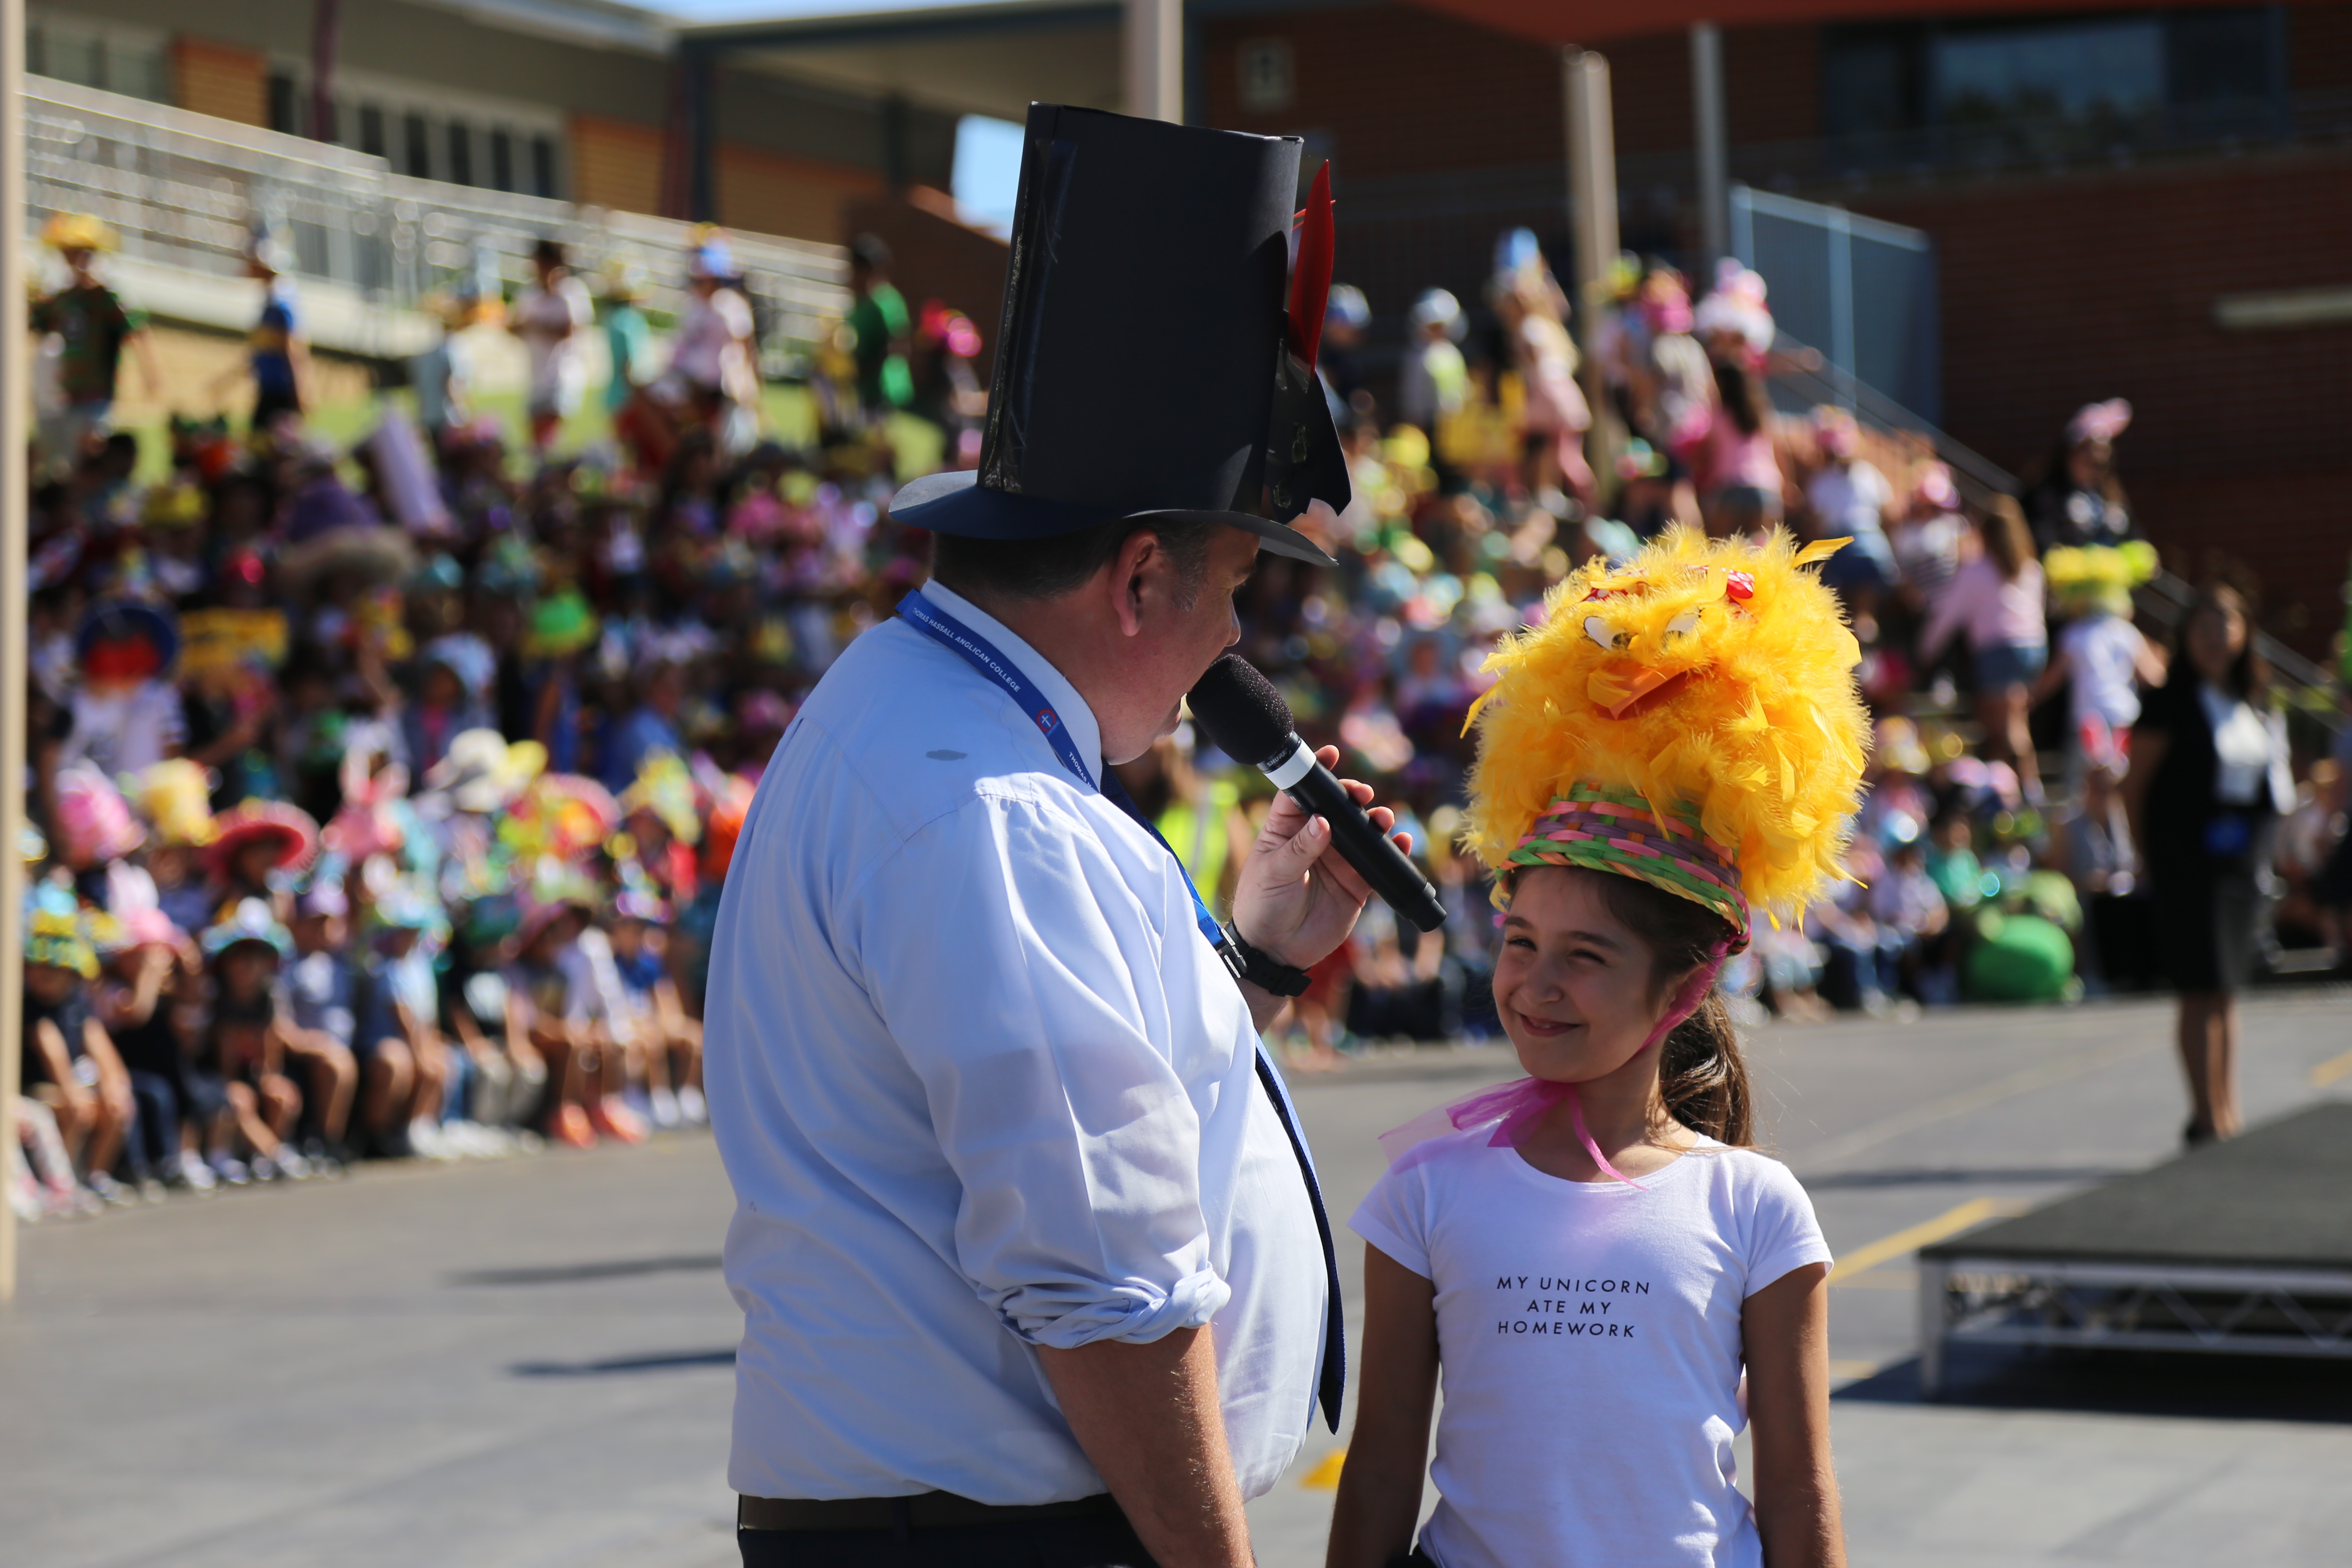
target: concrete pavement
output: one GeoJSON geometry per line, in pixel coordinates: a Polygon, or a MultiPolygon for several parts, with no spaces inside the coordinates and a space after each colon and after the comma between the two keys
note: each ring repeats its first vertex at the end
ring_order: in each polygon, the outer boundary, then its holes
{"type": "MultiPolygon", "coordinates": [[[[450,1169],[372,1170],[352,1180],[175,1204],[26,1236],[24,1294],[0,1321],[0,1560],[13,1568],[274,1568],[320,1563],[709,1568],[734,1562],[723,1470],[737,1316],[716,1268],[730,1198],[708,1140],[679,1137],[649,1147],[450,1169]]],[[[1853,1562],[1937,1568],[2101,1562],[2339,1563],[2352,1523],[2352,1368],[1986,1355],[1957,1362],[1952,1398],[1923,1406],[1908,1384],[1914,1295],[1899,1252],[1840,1284],[1832,1300],[1837,1445],[1853,1562]]],[[[1760,1031],[1752,1045],[1768,1143],[1803,1176],[1842,1258],[1969,1207],[2023,1204],[2156,1161],[2175,1147],[2183,1116],[2164,1005],[2126,1004],[2057,1012],[1956,1012],[1906,1025],[1859,1021],[1760,1031]]],[[[1507,1052],[1490,1049],[1362,1064],[1295,1087],[1341,1221],[1381,1168],[1372,1135],[1438,1101],[1514,1073],[1507,1052]]],[[[2245,1100],[2255,1120],[2352,1087],[2352,1072],[2313,1074],[2352,1051],[2352,998],[2338,989],[2266,997],[2247,1006],[2245,1100]]],[[[1339,1442],[1318,1430],[1290,1479],[1251,1509],[1261,1562],[1273,1568],[1318,1564],[1331,1493],[1298,1484],[1339,1442]]],[[[1342,1247],[1352,1340],[1360,1321],[1358,1247],[1342,1247]]]]}

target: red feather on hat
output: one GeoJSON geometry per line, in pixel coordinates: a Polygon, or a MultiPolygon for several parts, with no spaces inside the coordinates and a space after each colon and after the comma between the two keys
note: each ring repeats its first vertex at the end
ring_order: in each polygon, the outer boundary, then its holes
{"type": "Polygon", "coordinates": [[[1334,240],[1328,160],[1318,168],[1311,187],[1307,206],[1297,216],[1298,240],[1293,270],[1287,327],[1289,346],[1310,371],[1315,368],[1334,265],[1334,240]]]}

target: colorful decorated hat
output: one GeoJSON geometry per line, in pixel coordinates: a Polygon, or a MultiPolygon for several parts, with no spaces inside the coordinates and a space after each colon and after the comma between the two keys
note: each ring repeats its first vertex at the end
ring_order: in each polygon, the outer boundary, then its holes
{"type": "Polygon", "coordinates": [[[1568,865],[1634,877],[1716,911],[1731,930],[1730,952],[1747,945],[1753,908],[1790,920],[1840,877],[1848,819],[1856,810],[1870,729],[1853,673],[1861,655],[1834,595],[1811,569],[1844,542],[1800,547],[1783,531],[1764,544],[1713,540],[1676,527],[1621,564],[1588,563],[1549,595],[1544,624],[1505,643],[1485,666],[1500,679],[1473,710],[1480,752],[1471,780],[1470,843],[1507,891],[1509,874],[1521,866],[1568,865]]]}
{"type": "Polygon", "coordinates": [[[68,969],[87,980],[98,973],[98,957],[77,916],[37,904],[26,912],[25,963],[68,969]]]}
{"type": "Polygon", "coordinates": [[[320,830],[314,819],[299,808],[287,802],[250,798],[215,818],[217,836],[209,847],[209,860],[215,868],[226,868],[246,845],[259,839],[270,839],[278,845],[277,869],[298,871],[307,868],[320,846],[320,830]]]}
{"type": "Polygon", "coordinates": [[[2128,428],[2133,417],[2133,407],[2127,400],[2118,397],[2083,406],[2072,417],[2065,432],[2069,446],[2093,443],[2112,443],[2128,428]]]}
{"type": "Polygon", "coordinates": [[[576,588],[564,587],[541,599],[531,610],[523,645],[524,656],[530,658],[553,658],[575,653],[593,644],[600,633],[600,621],[583,595],[576,588]]]}
{"type": "Polygon", "coordinates": [[[78,250],[110,252],[118,248],[118,237],[110,226],[89,214],[59,212],[53,215],[43,226],[40,238],[45,247],[61,252],[78,250]]]}
{"type": "Polygon", "coordinates": [[[125,775],[127,792],[152,826],[152,841],[160,847],[205,847],[214,842],[219,830],[210,806],[210,779],[202,764],[184,759],[169,759],[153,763],[135,776],[125,775]]]}
{"type": "Polygon", "coordinates": [[[87,678],[96,680],[132,680],[161,676],[170,669],[177,656],[180,639],[173,616],[157,606],[132,599],[115,599],[94,604],[83,616],[75,636],[75,652],[87,678]]]}
{"type": "Polygon", "coordinates": [[[2126,616],[2132,610],[2131,589],[2154,579],[2159,563],[2155,546],[2144,541],[2128,541],[2118,545],[2055,546],[2045,553],[2042,563],[2053,595],[2069,614],[2080,615],[2095,608],[2126,616]]]}
{"type": "Polygon", "coordinates": [[[293,955],[292,938],[284,926],[277,921],[268,903],[258,898],[243,899],[217,923],[205,931],[199,942],[207,958],[215,958],[244,943],[257,943],[272,950],[281,960],[293,955]]]}
{"type": "Polygon", "coordinates": [[[56,778],[57,806],[56,811],[57,848],[68,864],[79,867],[98,866],[132,852],[147,837],[115,784],[94,764],[83,759],[59,769],[56,778]]]}
{"type": "Polygon", "coordinates": [[[703,826],[696,806],[694,780],[685,764],[667,749],[655,748],[643,759],[635,780],[619,798],[618,805],[624,819],[641,810],[652,813],[677,840],[690,846],[699,842],[703,826]]]}

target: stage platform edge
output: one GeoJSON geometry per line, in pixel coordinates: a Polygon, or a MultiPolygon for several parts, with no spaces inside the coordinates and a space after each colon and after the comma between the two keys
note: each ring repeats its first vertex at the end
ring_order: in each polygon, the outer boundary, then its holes
{"type": "Polygon", "coordinates": [[[1944,1384],[1948,1352],[1957,1344],[2038,1345],[2187,1352],[2352,1359],[2352,1102],[2329,1101],[2306,1108],[2224,1143],[2208,1146],[1920,1250],[1918,1256],[1919,1385],[1924,1397],[1936,1397],[1944,1384]]]}

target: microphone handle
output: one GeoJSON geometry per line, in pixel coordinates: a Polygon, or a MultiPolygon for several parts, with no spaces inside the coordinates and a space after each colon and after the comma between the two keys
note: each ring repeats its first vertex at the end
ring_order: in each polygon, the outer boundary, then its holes
{"type": "Polygon", "coordinates": [[[1367,814],[1329,770],[1317,762],[1303,743],[1294,741],[1294,749],[1286,759],[1264,771],[1308,813],[1323,817],[1331,828],[1333,847],[1392,910],[1424,932],[1434,931],[1444,924],[1447,915],[1434,890],[1390,837],[1370,822],[1367,814]]]}

